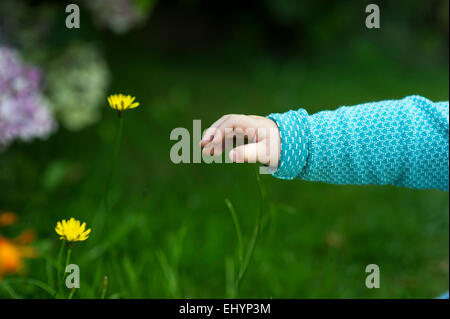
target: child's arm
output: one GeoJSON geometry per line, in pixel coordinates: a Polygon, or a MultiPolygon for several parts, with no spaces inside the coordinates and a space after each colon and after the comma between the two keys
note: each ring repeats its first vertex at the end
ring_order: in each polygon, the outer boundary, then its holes
{"type": "MultiPolygon", "coordinates": [[[[449,111],[448,102],[434,103],[420,96],[410,96],[400,100],[390,100],[347,107],[342,107],[334,111],[323,111],[310,116],[302,109],[281,114],[272,114],[267,117],[274,121],[280,129],[281,148],[278,152],[277,170],[273,175],[283,179],[292,179],[297,177],[307,180],[339,184],[388,184],[416,188],[435,188],[449,191],[449,111]]],[[[265,125],[261,119],[260,124],[265,125]]],[[[276,146],[271,148],[277,150],[276,146]]],[[[231,127],[239,126],[235,124],[231,127]]]]}

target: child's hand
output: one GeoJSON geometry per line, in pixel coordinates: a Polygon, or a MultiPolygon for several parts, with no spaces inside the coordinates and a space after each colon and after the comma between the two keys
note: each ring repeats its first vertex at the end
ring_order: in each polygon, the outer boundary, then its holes
{"type": "Polygon", "coordinates": [[[209,127],[203,135],[200,145],[203,149],[203,154],[208,155],[220,155],[227,145],[233,146],[232,141],[234,137],[237,141],[246,139],[247,144],[241,145],[231,150],[228,157],[234,162],[258,162],[277,169],[280,156],[281,145],[279,129],[275,122],[262,116],[248,115],[230,114],[223,116],[209,127]]]}

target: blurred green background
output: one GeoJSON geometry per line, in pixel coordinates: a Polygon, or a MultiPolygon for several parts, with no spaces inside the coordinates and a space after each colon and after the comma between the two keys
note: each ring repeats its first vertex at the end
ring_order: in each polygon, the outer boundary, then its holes
{"type": "MultiPolygon", "coordinates": [[[[17,212],[21,223],[0,231],[5,236],[13,236],[28,226],[36,229],[39,257],[27,261],[23,274],[6,277],[0,284],[0,297],[51,297],[42,288],[24,279],[35,279],[54,286],[54,264],[60,244],[54,229],[57,221],[72,216],[86,222],[92,229],[91,238],[75,246],[71,260],[81,268],[81,286],[74,298],[98,298],[104,275],[109,277],[108,298],[207,298],[237,297],[280,298],[431,298],[449,289],[449,193],[374,186],[339,186],[300,181],[281,181],[267,175],[260,176],[265,199],[262,232],[247,273],[238,291],[234,291],[230,282],[237,242],[232,220],[224,201],[227,197],[236,209],[247,244],[258,215],[259,201],[255,170],[258,165],[208,164],[173,164],[170,160],[170,132],[176,127],[187,127],[192,133],[192,119],[202,119],[202,130],[225,113],[265,114],[303,107],[310,113],[370,101],[398,98],[417,93],[435,101],[448,100],[448,1],[377,1],[381,11],[381,29],[368,29],[364,26],[366,2],[312,1],[234,1],[218,2],[189,0],[183,1],[137,1],[145,8],[146,19],[135,28],[119,33],[97,26],[95,16],[80,0],[81,30],[69,30],[64,27],[64,3],[57,1],[24,2],[27,8],[51,7],[55,16],[43,43],[48,56],[43,58],[27,47],[27,42],[15,44],[28,60],[45,67],[60,52],[83,41],[95,46],[104,58],[110,73],[110,84],[101,103],[101,120],[75,132],[62,126],[46,141],[16,142],[0,153],[0,209],[17,212]],[[128,93],[136,96],[142,106],[125,114],[124,133],[119,162],[110,192],[111,212],[105,216],[102,204],[117,124],[117,115],[106,106],[106,95],[113,93],[128,93]],[[365,266],[372,263],[380,265],[381,288],[367,290],[365,266]]],[[[31,37],[42,16],[35,14],[33,19],[22,21],[18,30],[29,30],[31,37]]],[[[198,151],[197,141],[193,141],[193,151],[198,151]]]]}

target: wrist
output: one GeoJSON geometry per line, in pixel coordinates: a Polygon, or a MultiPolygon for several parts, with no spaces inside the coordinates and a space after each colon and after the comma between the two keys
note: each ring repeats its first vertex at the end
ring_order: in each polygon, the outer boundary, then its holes
{"type": "Polygon", "coordinates": [[[307,147],[307,119],[308,115],[306,111],[302,109],[295,111],[291,111],[284,113],[274,113],[269,115],[268,118],[275,122],[279,130],[280,142],[280,152],[277,170],[272,175],[278,178],[291,180],[299,176],[305,165],[308,152],[307,147]]]}

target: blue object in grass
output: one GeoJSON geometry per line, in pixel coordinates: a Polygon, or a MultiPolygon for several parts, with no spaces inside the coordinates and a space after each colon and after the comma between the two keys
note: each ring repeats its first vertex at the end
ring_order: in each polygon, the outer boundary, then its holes
{"type": "Polygon", "coordinates": [[[435,299],[449,299],[449,292],[447,292],[438,297],[435,299]]]}

